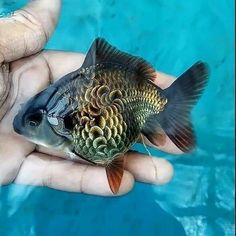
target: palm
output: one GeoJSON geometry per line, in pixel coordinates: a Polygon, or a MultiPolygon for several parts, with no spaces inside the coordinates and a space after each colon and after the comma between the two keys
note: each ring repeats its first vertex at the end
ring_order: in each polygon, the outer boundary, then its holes
{"type": "MultiPolygon", "coordinates": [[[[25,59],[23,60],[19,60],[16,62],[12,63],[12,71],[11,78],[13,82],[9,93],[12,96],[7,101],[7,112],[3,118],[0,123],[0,140],[2,140],[1,144],[3,144],[2,151],[9,157],[5,157],[5,155],[1,155],[0,159],[4,159],[5,164],[8,172],[12,174],[6,174],[6,177],[3,182],[7,183],[11,181],[16,178],[20,168],[24,160],[35,148],[35,144],[28,141],[23,137],[16,134],[13,129],[12,122],[20,107],[23,104],[31,97],[47,86],[49,83],[49,76],[46,74],[42,76],[42,72],[39,72],[39,68],[40,64],[33,69],[29,68],[27,64],[30,61],[25,59]],[[18,73],[18,70],[21,70],[21,73],[18,73]]],[[[48,71],[47,67],[42,65],[40,69],[43,71],[48,71]]]]}
{"type": "MultiPolygon", "coordinates": [[[[35,41],[43,47],[46,39],[41,35],[50,34],[54,27],[55,20],[51,22],[52,18],[57,18],[60,1],[54,0],[55,4],[49,9],[48,4],[46,0],[32,2],[26,11],[32,13],[31,17],[36,15],[37,23],[41,23],[41,27],[36,28],[32,35],[26,43],[29,44],[22,52],[22,44],[13,50],[14,54],[11,54],[0,47],[0,67],[1,65],[1,54],[6,61],[15,61],[10,63],[10,74],[5,79],[9,84],[12,80],[10,90],[4,104],[4,109],[0,110],[0,118],[3,117],[0,123],[0,184],[7,184],[13,182],[22,184],[41,185],[63,190],[83,192],[101,195],[111,195],[104,168],[96,166],[90,166],[86,164],[76,163],[57,157],[63,154],[37,146],[14,132],[12,125],[13,120],[21,105],[25,103],[28,99],[62,76],[80,67],[84,58],[83,54],[50,51],[46,52],[41,52],[32,56],[31,55],[38,52],[40,48],[34,48],[30,50],[35,41]],[[44,34],[37,34],[36,30],[44,30],[44,34]],[[50,22],[45,22],[45,15],[49,14],[48,18],[50,22]],[[91,183],[91,175],[96,176],[91,183]],[[31,56],[20,59],[25,55],[31,56]]],[[[145,182],[160,184],[168,182],[173,174],[171,165],[167,161],[157,158],[148,158],[144,154],[130,153],[125,155],[125,170],[120,189],[119,194],[124,194],[132,188],[134,179],[145,182]]],[[[173,77],[165,75],[159,73],[156,83],[161,87],[166,87],[173,82],[173,77]]],[[[167,137],[166,142],[161,148],[162,150],[174,153],[180,152],[167,137]]],[[[26,20],[30,17],[24,19],[24,24],[17,22],[18,16],[16,13],[13,25],[11,21],[10,26],[14,29],[15,24],[21,24],[15,28],[24,30],[25,25],[33,23],[26,20]]],[[[0,21],[0,46],[1,44],[1,39],[9,28],[8,21],[0,21]]],[[[8,48],[14,47],[13,40],[7,39],[3,42],[11,45],[4,45],[8,48]]],[[[22,31],[19,31],[19,40],[27,34],[21,37],[22,31]]],[[[4,74],[0,72],[0,80],[4,78],[4,74]]],[[[24,12],[19,14],[29,14],[24,12]]]]}

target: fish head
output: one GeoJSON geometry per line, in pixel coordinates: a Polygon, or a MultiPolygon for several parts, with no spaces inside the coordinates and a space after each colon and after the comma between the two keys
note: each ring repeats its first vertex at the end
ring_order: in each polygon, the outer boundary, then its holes
{"type": "Polygon", "coordinates": [[[50,87],[36,95],[27,102],[22,107],[18,113],[15,117],[13,123],[13,127],[16,133],[23,135],[27,139],[39,145],[56,149],[63,150],[63,152],[65,148],[65,144],[70,142],[71,134],[71,130],[67,129],[64,123],[64,119],[51,112],[49,108],[48,110],[48,105],[55,95],[56,89],[52,87],[50,87]]]}

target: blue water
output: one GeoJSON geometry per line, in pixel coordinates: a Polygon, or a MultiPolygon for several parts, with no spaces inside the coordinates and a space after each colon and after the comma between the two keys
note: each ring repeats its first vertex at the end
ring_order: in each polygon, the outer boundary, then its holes
{"type": "MultiPolygon", "coordinates": [[[[152,63],[157,69],[177,76],[197,60],[202,60],[209,63],[211,74],[209,84],[205,93],[193,112],[193,121],[196,131],[199,145],[193,154],[176,157],[152,150],[152,155],[161,156],[171,161],[175,168],[175,175],[172,182],[164,186],[153,186],[137,183],[133,191],[125,196],[117,198],[105,198],[58,191],[45,188],[36,188],[12,185],[0,188],[0,235],[119,235],[166,235],[187,235],[196,236],[200,235],[229,236],[234,235],[234,173],[233,169],[234,161],[234,88],[234,1],[230,0],[177,0],[139,0],[135,1],[115,0],[64,0],[59,24],[52,38],[47,44],[47,48],[82,52],[86,52],[93,39],[98,35],[103,37],[121,49],[134,54],[142,56],[152,63]]],[[[11,10],[26,2],[4,1],[0,6],[2,12],[11,10]]],[[[144,151],[143,146],[136,146],[139,150],[144,151]]]]}

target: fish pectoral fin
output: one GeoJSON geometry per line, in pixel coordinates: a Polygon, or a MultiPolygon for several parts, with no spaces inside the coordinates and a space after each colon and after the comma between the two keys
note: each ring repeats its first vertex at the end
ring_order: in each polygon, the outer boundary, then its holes
{"type": "Polygon", "coordinates": [[[106,172],[108,181],[111,191],[115,194],[117,194],[118,193],[121,182],[123,176],[124,170],[124,159],[123,157],[119,157],[111,162],[106,168],[106,172]]]}

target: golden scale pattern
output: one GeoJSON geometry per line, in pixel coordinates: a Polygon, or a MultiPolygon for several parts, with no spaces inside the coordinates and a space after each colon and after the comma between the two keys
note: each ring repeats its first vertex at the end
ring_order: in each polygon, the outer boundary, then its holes
{"type": "Polygon", "coordinates": [[[91,78],[91,82],[84,85],[76,98],[81,103],[80,107],[73,115],[73,122],[75,125],[73,132],[73,137],[75,145],[75,150],[78,154],[91,161],[98,164],[105,165],[109,164],[112,160],[128,150],[137,139],[141,129],[150,114],[155,114],[163,110],[164,106],[167,102],[166,98],[162,98],[155,87],[143,81],[135,82],[126,76],[135,76],[118,68],[108,69],[100,69],[96,66],[96,75],[93,67],[86,69],[86,74],[91,78]]]}

